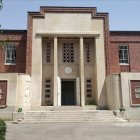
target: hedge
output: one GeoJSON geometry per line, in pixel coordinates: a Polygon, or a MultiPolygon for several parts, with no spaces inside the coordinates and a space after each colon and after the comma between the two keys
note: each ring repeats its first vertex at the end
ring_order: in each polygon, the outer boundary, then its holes
{"type": "Polygon", "coordinates": [[[5,121],[1,119],[0,120],[0,137],[4,137],[6,132],[6,127],[7,129],[5,121]]]}

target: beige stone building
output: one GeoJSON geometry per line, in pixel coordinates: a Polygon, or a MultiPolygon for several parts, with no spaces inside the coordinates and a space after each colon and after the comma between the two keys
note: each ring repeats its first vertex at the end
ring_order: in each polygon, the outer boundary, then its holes
{"type": "Polygon", "coordinates": [[[97,13],[96,8],[56,7],[41,7],[39,12],[28,12],[28,27],[27,31],[3,30],[3,34],[0,36],[0,40],[10,39],[7,46],[0,50],[1,57],[0,58],[0,90],[1,88],[0,101],[1,109],[0,116],[10,118],[12,117],[12,112],[16,111],[20,108],[22,108],[24,112],[32,110],[36,111],[51,107],[62,106],[82,106],[84,109],[86,105],[96,105],[98,109],[106,109],[119,110],[119,108],[124,107],[133,119],[134,112],[139,114],[140,94],[140,67],[135,66],[134,61],[139,61],[139,56],[134,58],[132,52],[136,50],[140,52],[139,43],[140,45],[140,32],[121,32],[109,31],[109,22],[108,13],[97,13]],[[136,93],[138,97],[133,97],[136,93]],[[132,92],[134,86],[134,94],[132,92]],[[131,46],[133,43],[133,50],[131,46]]]}

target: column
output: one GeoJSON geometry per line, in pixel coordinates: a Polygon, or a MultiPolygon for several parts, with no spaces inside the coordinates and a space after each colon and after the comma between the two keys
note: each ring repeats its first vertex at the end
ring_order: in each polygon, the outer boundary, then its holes
{"type": "Polygon", "coordinates": [[[42,97],[42,39],[40,35],[39,37],[37,37],[33,39],[32,50],[32,62],[31,60],[32,66],[31,64],[32,68],[31,74],[32,80],[31,79],[32,90],[33,96],[31,96],[31,108],[34,107],[39,106],[41,105],[42,97]]]}
{"type": "Polygon", "coordinates": [[[53,89],[54,93],[54,97],[53,95],[54,101],[53,105],[56,106],[57,106],[57,83],[58,69],[58,55],[57,42],[57,38],[55,35],[54,40],[54,74],[53,72],[54,76],[54,77],[53,81],[54,79],[53,87],[54,91],[53,89]]]}
{"type": "Polygon", "coordinates": [[[105,60],[105,53],[104,38],[100,37],[96,37],[98,38],[95,38],[95,46],[96,50],[95,48],[96,53],[95,51],[96,57],[95,55],[96,59],[96,88],[97,86],[96,91],[96,101],[98,105],[98,106],[102,107],[106,106],[105,98],[106,96],[105,83],[106,75],[105,60]]]}
{"type": "Polygon", "coordinates": [[[85,90],[84,77],[84,54],[83,41],[83,37],[80,37],[80,79],[81,83],[80,81],[81,96],[81,106],[85,106],[85,90]]]}

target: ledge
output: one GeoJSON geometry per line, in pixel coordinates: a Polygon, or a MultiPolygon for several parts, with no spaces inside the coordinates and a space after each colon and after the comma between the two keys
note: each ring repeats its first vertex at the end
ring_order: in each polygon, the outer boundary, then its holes
{"type": "Polygon", "coordinates": [[[6,108],[8,106],[6,105],[0,105],[0,110],[2,108],[6,108]]]}
{"type": "Polygon", "coordinates": [[[53,36],[54,38],[54,36],[63,37],[82,37],[80,36],[87,37],[99,37],[100,36],[100,32],[99,31],[89,32],[91,31],[87,32],[82,31],[84,32],[80,31],[76,32],[67,31],[69,32],[61,31],[47,32],[41,31],[37,31],[36,34],[36,36],[44,36],[42,37],[47,36],[45,37],[49,36],[53,36]]]}

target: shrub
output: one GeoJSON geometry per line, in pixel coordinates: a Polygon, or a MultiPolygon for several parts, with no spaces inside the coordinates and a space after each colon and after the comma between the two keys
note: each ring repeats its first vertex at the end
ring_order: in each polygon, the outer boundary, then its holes
{"type": "Polygon", "coordinates": [[[7,129],[5,121],[1,119],[0,120],[0,137],[4,137],[6,132],[6,127],[7,129]]]}
{"type": "Polygon", "coordinates": [[[125,108],[123,107],[121,107],[119,108],[120,112],[125,111],[125,108]]]}
{"type": "Polygon", "coordinates": [[[93,100],[88,100],[87,102],[86,100],[86,105],[96,105],[96,102],[93,100]]]}
{"type": "Polygon", "coordinates": [[[0,136],[0,140],[5,140],[5,136],[3,135],[4,136],[0,136]]]}
{"type": "Polygon", "coordinates": [[[22,108],[18,108],[17,112],[22,112],[22,108]]]}

